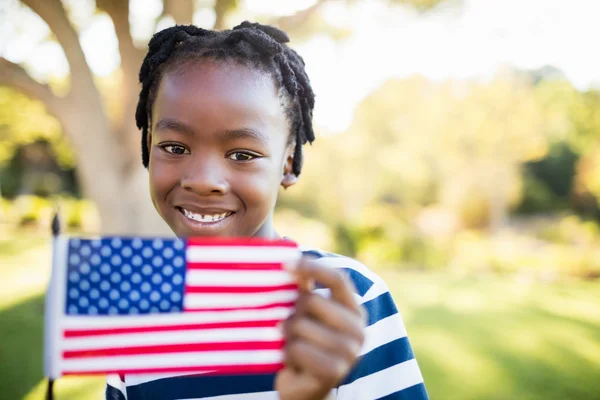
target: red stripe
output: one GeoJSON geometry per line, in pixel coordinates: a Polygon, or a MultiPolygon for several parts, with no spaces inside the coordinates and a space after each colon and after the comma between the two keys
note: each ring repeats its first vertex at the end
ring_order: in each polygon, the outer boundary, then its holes
{"type": "Polygon", "coordinates": [[[277,263],[268,263],[228,262],[218,263],[210,262],[212,263],[204,262],[192,262],[188,261],[187,264],[188,269],[197,270],[266,270],[275,270],[279,271],[284,269],[281,262],[277,263]]]}
{"type": "Polygon", "coordinates": [[[258,286],[254,287],[246,286],[200,286],[196,285],[194,286],[190,286],[186,288],[186,293],[228,293],[232,294],[239,293],[250,293],[271,292],[283,290],[298,290],[298,284],[284,284],[286,285],[268,286],[258,286]]]}
{"type": "Polygon", "coordinates": [[[66,338],[124,334],[146,333],[155,332],[183,331],[190,330],[217,329],[242,328],[255,328],[272,327],[281,321],[277,319],[263,320],[219,322],[171,325],[149,326],[128,327],[93,329],[65,330],[63,335],[66,338]]]}
{"type": "Polygon", "coordinates": [[[196,245],[201,246],[239,246],[262,247],[281,247],[296,248],[298,247],[296,243],[292,241],[284,239],[280,239],[250,238],[236,238],[214,237],[209,238],[190,238],[186,241],[188,246],[192,246],[196,245]]]}
{"type": "Polygon", "coordinates": [[[67,371],[63,371],[63,375],[93,375],[116,374],[138,374],[161,373],[185,373],[202,372],[211,371],[203,375],[245,374],[268,373],[275,373],[283,367],[283,363],[276,363],[274,364],[242,365],[226,366],[210,366],[172,367],[125,369],[101,370],[67,371]]]}
{"type": "Polygon", "coordinates": [[[156,354],[192,352],[236,351],[243,351],[254,350],[258,351],[267,350],[279,350],[283,348],[284,340],[279,340],[275,341],[258,341],[236,342],[191,343],[162,345],[152,345],[144,346],[107,348],[88,350],[81,350],[63,351],[63,359],[78,358],[84,358],[110,356],[124,356],[156,354]]]}
{"type": "Polygon", "coordinates": [[[275,308],[282,307],[291,307],[295,305],[295,300],[290,302],[274,303],[256,306],[239,307],[219,308],[208,308],[204,307],[198,308],[191,308],[185,307],[185,312],[209,312],[226,311],[249,310],[258,310],[275,308]]]}

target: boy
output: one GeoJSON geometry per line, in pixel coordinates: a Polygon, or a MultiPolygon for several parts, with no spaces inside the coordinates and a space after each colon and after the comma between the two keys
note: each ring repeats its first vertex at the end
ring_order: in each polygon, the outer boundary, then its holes
{"type": "MultiPolygon", "coordinates": [[[[287,46],[288,36],[276,28],[245,22],[229,31],[208,31],[192,26],[176,26],[157,33],[149,43],[149,51],[140,70],[141,93],[136,114],[137,125],[142,131],[142,155],[144,166],[148,168],[152,201],[160,214],[177,236],[224,236],[277,238],[271,220],[279,187],[288,188],[296,183],[302,167],[302,145],[313,141],[312,116],[314,97],[301,57],[287,46]]],[[[287,343],[284,352],[285,367],[277,375],[187,376],[109,376],[106,399],[284,399],[427,399],[427,394],[400,317],[385,285],[379,278],[355,260],[308,249],[295,270],[302,288],[295,314],[281,326],[287,343]],[[318,282],[324,289],[313,291],[313,282],[318,282]]]]}

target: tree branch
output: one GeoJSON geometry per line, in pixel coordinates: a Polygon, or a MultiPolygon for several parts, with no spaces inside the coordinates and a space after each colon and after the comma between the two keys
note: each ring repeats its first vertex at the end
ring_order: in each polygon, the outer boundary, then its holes
{"type": "Polygon", "coordinates": [[[14,88],[32,98],[42,101],[46,106],[51,114],[58,118],[60,118],[63,107],[63,99],[55,95],[47,85],[38,82],[31,78],[23,68],[18,65],[0,57],[0,85],[2,85],[14,88]]]}
{"type": "Polygon", "coordinates": [[[279,26],[283,30],[287,32],[293,31],[298,29],[329,0],[317,0],[317,2],[311,6],[305,9],[299,11],[292,15],[280,17],[271,22],[271,24],[279,26]]]}
{"type": "Polygon", "coordinates": [[[71,89],[76,88],[79,90],[97,90],[93,81],[93,77],[86,60],[79,41],[78,35],[68,19],[64,8],[60,0],[21,0],[44,20],[63,48],[71,70],[71,89]]]}
{"type": "Polygon", "coordinates": [[[164,10],[163,14],[172,16],[178,25],[187,25],[192,24],[193,15],[194,11],[194,4],[193,0],[164,0],[164,10]]]}

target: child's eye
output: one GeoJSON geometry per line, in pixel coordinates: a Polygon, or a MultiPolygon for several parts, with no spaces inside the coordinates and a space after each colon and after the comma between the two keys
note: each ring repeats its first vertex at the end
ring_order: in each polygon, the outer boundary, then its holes
{"type": "Polygon", "coordinates": [[[180,145],[170,144],[168,144],[161,147],[166,151],[166,152],[177,155],[188,154],[190,153],[186,148],[180,145]]]}
{"type": "Polygon", "coordinates": [[[250,153],[242,152],[234,152],[229,155],[228,154],[228,158],[233,160],[236,161],[249,161],[258,157],[259,156],[250,153]]]}

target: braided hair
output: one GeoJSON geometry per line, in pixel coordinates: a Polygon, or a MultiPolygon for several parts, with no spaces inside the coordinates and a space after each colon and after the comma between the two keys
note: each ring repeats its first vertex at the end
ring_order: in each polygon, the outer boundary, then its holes
{"type": "Polygon", "coordinates": [[[148,136],[151,123],[151,111],[161,79],[165,71],[174,64],[193,61],[203,58],[211,58],[217,60],[231,59],[235,61],[270,73],[275,79],[280,95],[284,97],[283,105],[291,127],[290,142],[295,141],[294,158],[292,168],[293,173],[298,177],[302,166],[302,146],[307,142],[312,143],[315,138],[312,123],[312,119],[315,97],[305,70],[303,58],[286,45],[289,39],[286,33],[274,27],[252,23],[246,21],[230,30],[220,31],[207,30],[191,25],[186,26],[180,25],[165,29],[155,34],[149,43],[149,49],[140,70],[139,80],[142,85],[136,112],[136,123],[138,128],[142,130],[142,160],[144,167],[148,168],[149,160],[148,136]]]}

